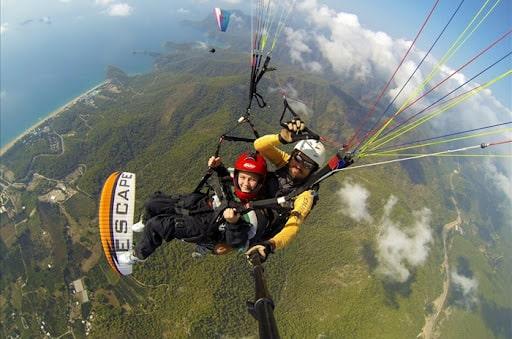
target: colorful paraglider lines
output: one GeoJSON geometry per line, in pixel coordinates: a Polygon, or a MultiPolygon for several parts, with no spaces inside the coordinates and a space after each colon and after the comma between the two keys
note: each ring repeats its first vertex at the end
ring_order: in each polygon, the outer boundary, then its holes
{"type": "MultiPolygon", "coordinates": [[[[366,148],[373,143],[394,119],[399,114],[406,108],[413,104],[428,93],[432,91],[432,89],[415,100],[414,99],[425,87],[441,69],[441,66],[445,64],[456,52],[469,38],[494,9],[501,0],[497,0],[495,3],[480,20],[472,29],[471,28],[489,2],[491,0],[487,0],[467,25],[463,31],[437,64],[425,79],[405,101],[400,108],[396,111],[394,115],[381,126],[378,131],[374,132],[361,148],[361,152],[364,152],[366,148]],[[470,28],[472,30],[466,34],[470,28]]],[[[456,71],[459,71],[461,68],[456,71]]]]}

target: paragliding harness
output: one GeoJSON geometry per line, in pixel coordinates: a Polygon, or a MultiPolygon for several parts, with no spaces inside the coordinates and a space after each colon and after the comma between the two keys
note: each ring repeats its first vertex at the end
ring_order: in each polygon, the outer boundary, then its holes
{"type": "MultiPolygon", "coordinates": [[[[240,117],[236,125],[224,134],[220,136],[215,153],[215,158],[219,155],[221,146],[224,141],[232,141],[253,142],[260,136],[250,118],[251,108],[254,98],[261,109],[267,106],[263,98],[257,91],[257,86],[266,72],[276,70],[272,67],[269,67],[270,59],[270,53],[266,57],[262,65],[261,63],[263,55],[254,49],[252,57],[252,65],[249,92],[249,100],[245,114],[240,117]],[[227,135],[243,123],[247,123],[254,134],[255,138],[249,138],[227,135]]],[[[296,196],[307,190],[317,187],[318,183],[323,180],[328,176],[334,174],[334,170],[348,166],[353,163],[352,155],[340,150],[328,163],[325,167],[317,171],[303,184],[296,188],[291,192],[283,196],[275,198],[248,202],[242,210],[245,214],[250,210],[256,209],[289,207],[296,196]]],[[[293,142],[310,139],[321,140],[320,136],[308,128],[306,128],[293,136],[293,142]]],[[[286,113],[288,112],[295,118],[300,118],[298,114],[291,108],[286,97],[287,96],[283,96],[283,110],[279,122],[282,127],[288,127],[284,122],[286,113]]],[[[196,193],[200,192],[214,172],[213,168],[208,168],[194,191],[196,193]]],[[[219,208],[219,213],[229,206],[229,204],[219,208]]],[[[215,220],[219,218],[218,214],[215,220]]]]}
{"type": "MultiPolygon", "coordinates": [[[[176,216],[176,234],[185,234],[186,232],[180,232],[181,228],[186,228],[189,224],[198,222],[197,218],[202,225],[207,224],[208,228],[197,227],[202,230],[200,235],[188,238],[181,238],[182,241],[204,244],[211,244],[212,241],[217,241],[218,229],[221,222],[223,220],[222,215],[225,209],[231,207],[244,212],[241,203],[235,201],[235,199],[229,187],[231,180],[223,177],[218,177],[218,187],[205,183],[209,189],[206,192],[196,191],[186,195],[180,196],[174,208],[176,216]],[[210,191],[213,190],[220,203],[219,206],[214,207],[211,198],[210,191]]],[[[227,244],[235,247],[245,243],[247,240],[247,233],[242,230],[236,225],[228,225],[224,231],[225,239],[227,244]]]]}
{"type": "MultiPolygon", "coordinates": [[[[236,125],[221,136],[218,141],[215,153],[215,157],[219,156],[220,151],[223,141],[245,142],[252,143],[260,136],[251,120],[250,115],[253,98],[261,109],[267,106],[263,98],[257,91],[257,85],[267,71],[272,71],[276,69],[268,66],[271,58],[268,54],[260,70],[261,55],[254,53],[249,90],[249,100],[245,114],[240,117],[236,125]],[[239,126],[245,122],[250,128],[256,138],[248,138],[229,135],[239,126]]],[[[225,183],[220,182],[220,190],[215,191],[220,200],[220,206],[216,208],[216,212],[209,223],[209,226],[206,234],[190,239],[185,240],[196,242],[199,240],[207,238],[213,234],[218,226],[221,215],[226,208],[232,207],[236,207],[238,212],[242,215],[253,209],[248,209],[235,202],[232,194],[225,183]]],[[[209,167],[190,196],[199,195],[207,195],[212,188],[208,181],[214,172],[213,168],[209,167]],[[206,185],[208,189],[207,193],[200,192],[206,185]]],[[[211,212],[211,208],[198,207],[193,203],[180,209],[181,212],[189,213],[187,215],[211,212]]],[[[227,237],[232,236],[236,238],[230,240],[236,242],[241,242],[242,240],[238,234],[241,234],[237,229],[228,230],[227,237]]],[[[196,201],[192,197],[192,202],[196,201]]]]}
{"type": "MultiPolygon", "coordinates": [[[[275,198],[251,201],[246,204],[244,211],[246,214],[249,210],[269,208],[274,209],[290,208],[294,199],[303,192],[312,189],[318,188],[318,184],[334,173],[337,170],[351,165],[354,161],[354,155],[343,148],[338,151],[328,162],[324,167],[316,171],[301,185],[295,188],[290,192],[284,195],[275,198]]],[[[283,95],[283,110],[281,114],[279,122],[280,126],[286,128],[285,118],[288,112],[294,118],[301,118],[292,108],[289,104],[287,98],[283,95]]],[[[294,142],[302,140],[322,140],[320,136],[309,128],[306,128],[292,137],[294,142]]],[[[256,139],[245,138],[226,135],[238,127],[238,125],[220,137],[215,154],[216,158],[219,154],[223,140],[234,141],[252,142],[256,139]]],[[[237,123],[247,122],[251,128],[257,139],[259,135],[249,118],[250,104],[245,115],[241,117],[237,123]]],[[[199,192],[204,186],[213,173],[213,169],[209,168],[196,188],[195,192],[199,192]]],[[[256,84],[262,78],[260,77],[256,79],[256,84]]],[[[265,63],[269,60],[268,58],[265,63]]]]}

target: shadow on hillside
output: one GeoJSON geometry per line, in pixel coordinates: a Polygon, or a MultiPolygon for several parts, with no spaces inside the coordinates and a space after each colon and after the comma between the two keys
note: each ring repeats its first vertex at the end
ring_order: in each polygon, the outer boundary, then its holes
{"type": "Polygon", "coordinates": [[[396,309],[400,307],[398,300],[397,300],[399,296],[407,298],[411,295],[412,291],[412,284],[416,279],[416,274],[412,273],[408,280],[404,283],[389,281],[382,281],[383,286],[385,293],[385,304],[390,307],[396,309]]]}
{"type": "Polygon", "coordinates": [[[496,337],[512,338],[512,308],[502,307],[495,304],[494,302],[483,299],[481,305],[481,314],[484,321],[488,328],[490,328],[493,333],[496,337]]]}
{"type": "Polygon", "coordinates": [[[372,242],[367,240],[364,240],[361,244],[361,249],[360,251],[361,255],[368,266],[369,273],[373,273],[377,266],[378,266],[378,262],[377,258],[375,254],[375,251],[372,246],[372,242]]]}
{"type": "Polygon", "coordinates": [[[422,166],[419,161],[408,161],[401,163],[402,167],[408,174],[411,180],[414,184],[426,185],[427,183],[425,176],[425,173],[422,166]]]}

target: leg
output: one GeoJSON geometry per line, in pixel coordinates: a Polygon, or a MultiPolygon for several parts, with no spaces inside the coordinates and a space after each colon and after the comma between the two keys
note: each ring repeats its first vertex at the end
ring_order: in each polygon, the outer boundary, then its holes
{"type": "Polygon", "coordinates": [[[175,237],[175,215],[157,215],[147,221],[144,230],[141,240],[137,244],[135,248],[135,253],[138,258],[145,259],[150,255],[162,244],[163,240],[170,241],[175,237]]]}
{"type": "Polygon", "coordinates": [[[173,214],[175,205],[178,200],[176,197],[172,197],[162,193],[163,192],[155,192],[145,204],[144,203],[145,211],[143,220],[145,224],[149,219],[162,214],[173,214]]]}

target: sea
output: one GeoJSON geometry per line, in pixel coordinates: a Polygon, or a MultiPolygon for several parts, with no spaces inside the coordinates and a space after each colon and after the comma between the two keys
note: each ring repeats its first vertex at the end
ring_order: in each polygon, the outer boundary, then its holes
{"type": "MultiPolygon", "coordinates": [[[[89,89],[104,81],[107,65],[114,65],[133,75],[152,71],[152,57],[140,54],[133,54],[133,51],[146,51],[162,52],[164,43],[168,41],[182,42],[205,41],[205,33],[183,24],[183,20],[204,20],[212,11],[208,8],[186,8],[187,2],[151,1],[132,1],[124,4],[128,6],[113,8],[115,2],[103,1],[24,1],[2,1],[2,28],[0,50],[0,139],[2,147],[52,112],[89,89]]],[[[212,15],[212,26],[216,22],[212,15]]]]}

